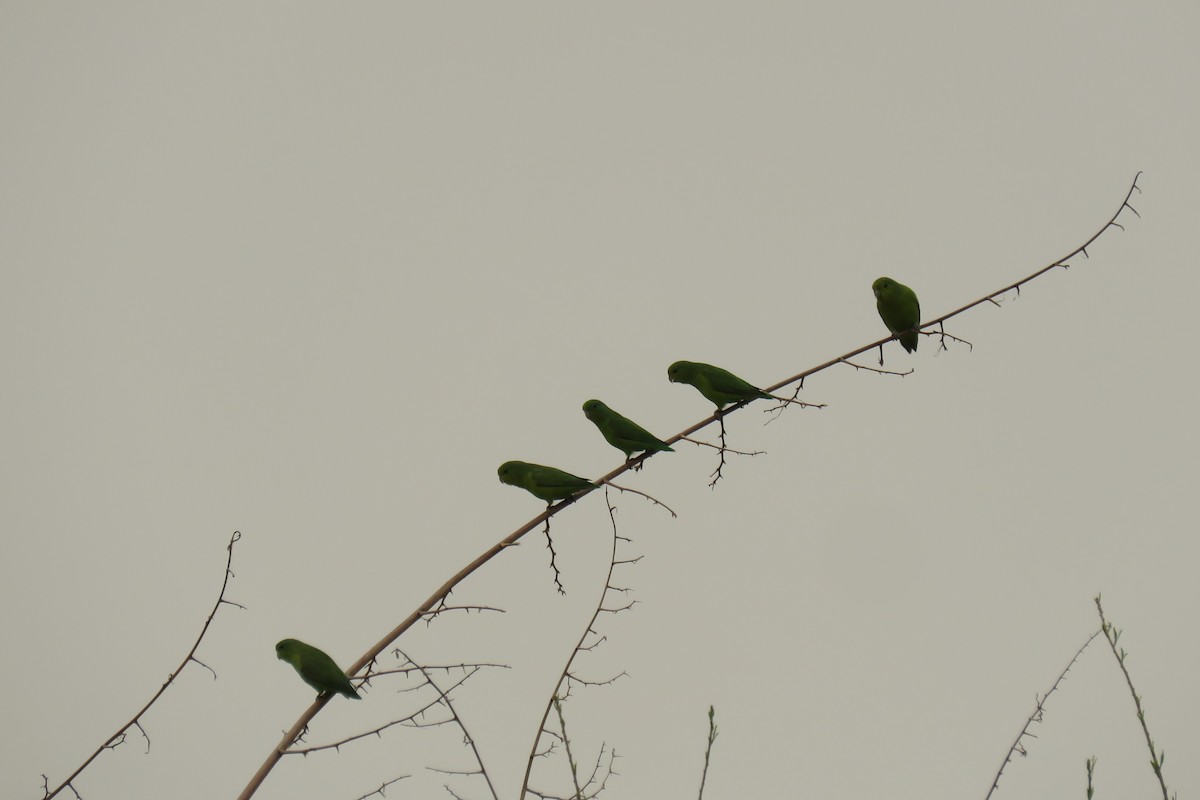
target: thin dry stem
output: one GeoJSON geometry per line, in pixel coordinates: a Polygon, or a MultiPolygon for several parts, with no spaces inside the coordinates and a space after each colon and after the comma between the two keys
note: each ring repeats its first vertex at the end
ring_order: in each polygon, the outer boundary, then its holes
{"type": "Polygon", "coordinates": [[[371,797],[378,795],[382,797],[386,797],[386,789],[387,787],[411,776],[407,775],[402,775],[384,782],[375,790],[367,794],[361,796],[356,800],[366,800],[371,797]]]}
{"type": "Polygon", "coordinates": [[[556,695],[552,699],[552,704],[558,717],[561,733],[561,740],[564,745],[575,792],[574,796],[575,800],[581,800],[582,791],[579,782],[577,765],[571,747],[571,742],[566,727],[565,718],[562,711],[560,698],[556,695]]]}
{"type": "Polygon", "coordinates": [[[1015,754],[1027,755],[1022,742],[1026,736],[1033,736],[1028,729],[1035,723],[1040,723],[1043,718],[1044,706],[1050,695],[1054,693],[1069,671],[1092,641],[1101,633],[1098,629],[1086,640],[1063,670],[1047,692],[1039,697],[1035,695],[1036,703],[1034,711],[1030,714],[1021,730],[1006,755],[995,776],[985,799],[990,798],[997,788],[1000,779],[1005,769],[1015,754]]]}
{"type": "Polygon", "coordinates": [[[1167,786],[1162,771],[1162,766],[1165,759],[1165,751],[1156,747],[1147,726],[1140,696],[1136,690],[1125,664],[1127,653],[1123,648],[1118,649],[1117,642],[1122,632],[1106,620],[1101,603],[1101,598],[1098,594],[1094,599],[1102,625],[1102,630],[1128,686],[1136,708],[1136,714],[1151,755],[1151,765],[1162,791],[1163,800],[1170,800],[1167,786]]]}
{"type": "Polygon", "coordinates": [[[644,492],[617,484],[610,481],[603,481],[603,485],[610,486],[618,491],[631,493],[642,497],[648,500],[653,504],[661,507],[668,511],[673,519],[679,517],[674,510],[658,499],[644,492]]]}
{"type": "Polygon", "coordinates": [[[902,377],[912,374],[915,370],[912,368],[902,371],[893,371],[856,363],[847,359],[843,359],[839,362],[854,368],[855,370],[873,372],[878,374],[902,377]]]}
{"type": "Polygon", "coordinates": [[[698,795],[698,800],[702,800],[710,759],[712,748],[718,735],[718,728],[715,723],[715,708],[711,704],[708,712],[709,728],[704,758],[704,765],[698,795]]]}
{"type": "Polygon", "coordinates": [[[565,588],[561,580],[561,574],[557,564],[557,554],[554,547],[552,538],[549,518],[545,520],[544,533],[546,540],[546,545],[550,554],[550,565],[553,571],[554,581],[557,590],[560,595],[566,595],[565,588]]]}

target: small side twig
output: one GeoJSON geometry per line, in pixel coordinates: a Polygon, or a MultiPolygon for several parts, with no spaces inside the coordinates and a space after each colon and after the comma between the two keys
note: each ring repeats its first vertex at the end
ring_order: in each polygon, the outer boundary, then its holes
{"type": "Polygon", "coordinates": [[[896,371],[884,369],[856,363],[844,358],[838,361],[857,370],[872,372],[879,374],[903,377],[912,374],[915,370],[912,368],[902,371],[896,371]]]}
{"type": "Polygon", "coordinates": [[[431,619],[437,616],[448,612],[457,611],[465,612],[468,616],[472,612],[477,612],[481,613],[486,611],[490,612],[505,613],[505,609],[490,606],[478,605],[470,605],[454,606],[445,605],[424,612],[423,616],[431,619]]]}
{"type": "Polygon", "coordinates": [[[376,789],[356,799],[357,800],[366,800],[371,797],[378,795],[382,797],[386,797],[386,788],[391,785],[396,783],[404,779],[411,777],[410,775],[402,775],[395,778],[385,781],[376,789]]]}
{"type": "MultiPolygon", "coordinates": [[[[372,677],[377,678],[392,675],[410,675],[415,672],[436,671],[444,672],[448,675],[452,671],[466,672],[481,668],[491,668],[510,669],[510,665],[490,662],[463,663],[440,665],[425,665],[421,667],[414,666],[372,671],[372,677]]],[[[407,658],[397,646],[392,652],[397,659],[407,658]]]]}
{"type": "Polygon", "coordinates": [[[605,480],[600,482],[606,486],[610,486],[618,491],[631,493],[642,497],[648,500],[655,505],[659,506],[668,511],[673,518],[679,517],[674,510],[658,499],[646,493],[605,480]]]}
{"type": "Polygon", "coordinates": [[[812,403],[798,400],[794,395],[791,399],[772,394],[771,397],[776,400],[779,404],[769,408],[763,409],[763,413],[768,413],[774,416],[764,424],[768,424],[776,419],[784,410],[790,406],[797,406],[803,409],[808,408],[822,409],[827,407],[827,403],[812,403]]]}
{"type": "Polygon", "coordinates": [[[435,687],[440,695],[405,717],[393,720],[380,726],[329,743],[301,748],[292,747],[284,751],[283,755],[297,755],[306,756],[313,753],[330,750],[339,751],[344,746],[371,736],[380,736],[382,732],[398,725],[416,728],[436,727],[454,722],[453,717],[424,723],[420,718],[439,705],[444,705],[442,698],[461,685],[479,670],[476,668],[467,673],[446,690],[435,687]]]}
{"type": "Polygon", "coordinates": [[[546,538],[546,545],[550,553],[550,565],[553,572],[555,585],[560,595],[566,595],[565,588],[561,580],[561,575],[556,561],[557,555],[553,543],[550,527],[550,521],[548,517],[545,521],[544,534],[546,538]]]}

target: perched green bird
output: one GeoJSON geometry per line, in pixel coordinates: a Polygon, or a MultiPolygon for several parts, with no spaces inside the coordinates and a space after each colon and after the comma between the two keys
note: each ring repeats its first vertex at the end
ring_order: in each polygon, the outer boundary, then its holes
{"type": "Polygon", "coordinates": [[[278,658],[291,664],[296,670],[302,679],[320,694],[337,693],[353,699],[361,699],[347,676],[326,653],[301,641],[294,639],[284,639],[277,643],[275,647],[278,658]]]}
{"type": "Polygon", "coordinates": [[[761,398],[772,398],[772,396],[735,375],[719,367],[699,362],[677,361],[667,369],[670,382],[688,383],[698,389],[702,395],[715,404],[719,410],[732,403],[761,398]]]}
{"type": "Polygon", "coordinates": [[[872,288],[877,300],[877,309],[884,323],[892,334],[901,334],[897,337],[905,350],[911,353],[917,351],[919,336],[915,328],[920,324],[920,308],[918,298],[912,289],[887,277],[880,277],[873,283],[872,288]]]}
{"type": "Polygon", "coordinates": [[[673,452],[671,447],[631,420],[614,411],[598,399],[590,399],[583,404],[582,408],[586,417],[594,423],[604,437],[611,445],[624,452],[627,460],[631,459],[634,452],[651,451],[655,452],[664,451],[673,452]]]}
{"type": "Polygon", "coordinates": [[[571,497],[577,494],[595,489],[597,485],[586,479],[552,467],[519,461],[507,461],[497,469],[499,480],[503,483],[525,489],[536,497],[549,503],[571,497]]]}

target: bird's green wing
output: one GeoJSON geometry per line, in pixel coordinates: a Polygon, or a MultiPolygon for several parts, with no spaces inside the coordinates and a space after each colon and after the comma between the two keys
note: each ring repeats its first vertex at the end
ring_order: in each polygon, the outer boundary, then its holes
{"type": "Polygon", "coordinates": [[[646,451],[671,451],[670,447],[636,423],[596,400],[589,400],[583,407],[586,415],[597,427],[608,442],[625,453],[627,459],[633,452],[646,451]]]}
{"type": "Polygon", "coordinates": [[[709,387],[714,391],[735,400],[755,398],[763,398],[771,396],[752,384],[724,369],[710,365],[706,365],[707,368],[703,370],[702,374],[709,387]]]}
{"type": "Polygon", "coordinates": [[[354,699],[361,699],[347,676],[327,654],[317,648],[295,639],[286,639],[276,645],[277,656],[291,664],[306,683],[320,693],[335,692],[354,699]]]}
{"type": "Polygon", "coordinates": [[[310,647],[301,654],[301,676],[314,688],[321,692],[336,692],[355,699],[361,699],[346,674],[327,654],[314,647],[310,647]]]}
{"type": "Polygon", "coordinates": [[[589,480],[552,467],[536,465],[531,465],[528,475],[528,480],[539,487],[552,489],[565,488],[576,490],[594,485],[589,480]]]}
{"type": "Polygon", "coordinates": [[[912,289],[889,278],[884,277],[877,280],[873,285],[877,298],[877,308],[881,318],[890,332],[894,334],[899,334],[898,339],[908,352],[913,352],[918,348],[919,334],[912,329],[920,324],[920,311],[919,300],[912,289]]]}
{"type": "Polygon", "coordinates": [[[607,423],[608,429],[605,435],[611,444],[627,452],[648,450],[655,451],[668,451],[672,450],[667,444],[633,421],[616,413],[614,417],[607,423]]]}

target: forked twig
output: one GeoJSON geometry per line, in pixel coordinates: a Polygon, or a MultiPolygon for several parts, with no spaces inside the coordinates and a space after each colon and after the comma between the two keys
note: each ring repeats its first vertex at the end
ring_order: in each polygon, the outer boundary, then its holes
{"type": "Polygon", "coordinates": [[[694,444],[698,446],[708,447],[712,449],[723,450],[727,453],[738,455],[751,456],[764,455],[767,451],[741,451],[730,448],[726,448],[701,440],[695,439],[688,437],[681,437],[681,440],[694,444]]]}
{"type": "MultiPolygon", "coordinates": [[[[594,611],[567,660],[563,668],[547,703],[529,754],[525,776],[522,785],[521,797],[528,793],[540,797],[547,796],[531,789],[529,785],[534,760],[541,755],[545,755],[552,751],[553,747],[545,751],[538,751],[544,733],[558,737],[567,747],[565,724],[560,738],[547,729],[546,722],[552,708],[558,707],[561,720],[561,700],[570,695],[569,686],[572,681],[583,684],[589,683],[573,676],[571,670],[576,657],[581,653],[594,649],[604,638],[585,646],[589,635],[598,635],[595,626],[600,614],[605,611],[616,613],[626,609],[605,609],[605,601],[609,592],[613,590],[612,580],[616,567],[620,564],[634,564],[641,559],[617,559],[618,542],[629,540],[618,534],[615,516],[615,509],[606,493],[606,500],[612,526],[613,535],[609,569],[594,611]],[[569,687],[563,692],[564,683],[569,687]]],[[[575,776],[575,763],[568,748],[568,755],[571,760],[573,779],[575,776]]],[[[595,772],[587,784],[592,784],[596,777],[595,772]]],[[[620,677],[619,675],[604,683],[610,683],[620,677]]],[[[579,794],[580,788],[576,778],[576,789],[579,794]]],[[[601,782],[601,790],[607,778],[601,782]]],[[[615,751],[610,758],[615,759],[615,751]]]]}
{"type": "Polygon", "coordinates": [[[440,726],[455,721],[451,718],[429,722],[418,722],[419,718],[438,705],[443,705],[442,697],[451,692],[479,671],[480,668],[473,668],[443,692],[439,687],[434,687],[440,695],[415,711],[402,718],[394,720],[366,731],[351,735],[333,742],[301,748],[290,748],[283,754],[306,756],[313,753],[330,750],[340,751],[342,746],[373,736],[379,736],[384,731],[399,725],[417,728],[440,726]]]}
{"type": "Polygon", "coordinates": [[[440,696],[441,700],[462,732],[465,740],[470,747],[479,768],[477,774],[482,775],[494,800],[499,800],[499,797],[483,762],[474,738],[470,734],[464,722],[452,705],[448,692],[443,692],[427,671],[404,652],[397,649],[406,660],[420,670],[426,681],[440,696]]]}

